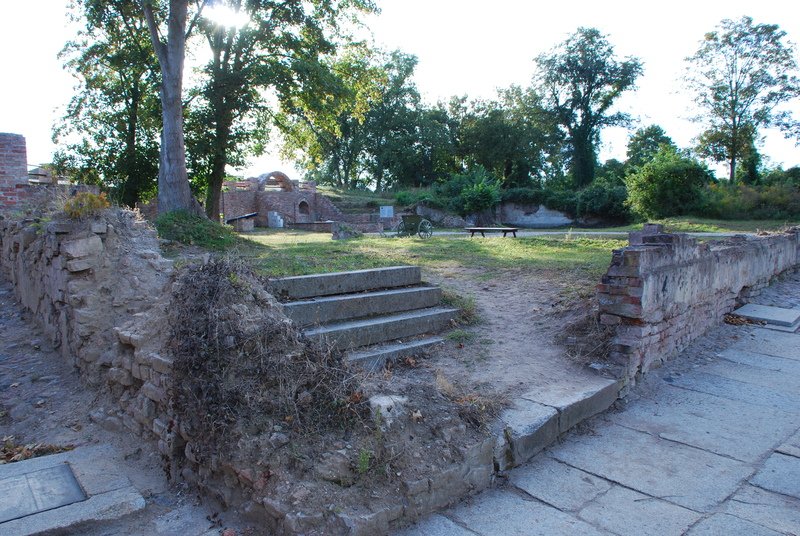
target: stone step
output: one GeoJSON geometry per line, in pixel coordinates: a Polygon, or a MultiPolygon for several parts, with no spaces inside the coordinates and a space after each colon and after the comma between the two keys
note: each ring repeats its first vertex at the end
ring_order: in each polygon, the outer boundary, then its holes
{"type": "Polygon", "coordinates": [[[421,282],[421,271],[419,266],[398,266],[385,268],[290,277],[270,280],[269,285],[269,291],[282,301],[360,292],[417,285],[421,282]]]}
{"type": "Polygon", "coordinates": [[[371,372],[381,369],[387,361],[395,361],[427,351],[444,342],[444,338],[436,336],[437,337],[428,337],[405,342],[398,342],[371,347],[358,351],[350,352],[347,357],[348,361],[352,364],[361,367],[366,371],[371,372]]]}
{"type": "Polygon", "coordinates": [[[333,349],[346,350],[419,335],[426,333],[434,333],[442,331],[449,326],[452,319],[456,318],[459,309],[441,307],[430,308],[366,319],[339,322],[304,330],[304,334],[311,340],[321,341],[325,340],[333,349]]]}
{"type": "Polygon", "coordinates": [[[323,297],[291,302],[284,304],[284,313],[293,320],[298,327],[304,327],[351,319],[363,318],[432,307],[438,305],[441,299],[441,289],[433,287],[413,287],[407,288],[385,290],[366,293],[349,294],[323,297]]]}

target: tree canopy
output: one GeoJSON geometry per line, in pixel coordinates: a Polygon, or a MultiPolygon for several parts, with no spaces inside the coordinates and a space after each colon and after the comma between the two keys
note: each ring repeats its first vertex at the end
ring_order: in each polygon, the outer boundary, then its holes
{"type": "Polygon", "coordinates": [[[594,177],[600,131],[605,127],[630,124],[630,116],[621,112],[612,112],[612,106],[622,93],[635,87],[636,81],[643,71],[642,63],[636,58],[617,59],[613,47],[606,36],[594,28],[581,28],[549,52],[536,57],[536,63],[539,70],[535,84],[543,100],[543,106],[552,113],[558,125],[565,131],[571,172],[576,186],[580,187],[591,183],[594,177]]]}
{"type": "Polygon", "coordinates": [[[755,24],[750,16],[735,20],[724,19],[716,30],[706,34],[696,53],[687,59],[688,65],[686,83],[697,95],[696,102],[703,112],[697,119],[708,126],[698,139],[697,149],[700,154],[715,161],[728,163],[730,182],[737,179],[737,165],[741,159],[753,158],[759,129],[777,126],[790,136],[798,137],[800,129],[788,110],[779,108],[785,103],[800,96],[800,81],[797,76],[797,66],[794,47],[787,41],[785,33],[774,24],[755,24]]]}

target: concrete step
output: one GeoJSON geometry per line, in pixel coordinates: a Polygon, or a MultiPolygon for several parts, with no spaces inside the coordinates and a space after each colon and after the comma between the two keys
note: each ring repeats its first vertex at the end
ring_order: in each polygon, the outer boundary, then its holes
{"type": "Polygon", "coordinates": [[[269,285],[270,292],[283,301],[294,300],[322,296],[327,296],[409,286],[419,284],[421,280],[421,271],[419,266],[399,266],[385,268],[290,277],[270,280],[269,285]]]}
{"type": "Polygon", "coordinates": [[[311,340],[320,341],[326,340],[333,349],[346,350],[419,335],[426,333],[435,333],[441,331],[450,325],[451,320],[455,318],[458,313],[458,309],[441,307],[430,308],[366,319],[339,322],[304,330],[304,334],[311,340]]]}
{"type": "Polygon", "coordinates": [[[358,351],[350,352],[347,357],[348,361],[352,364],[360,367],[369,372],[375,371],[381,369],[387,361],[395,361],[431,350],[436,346],[444,342],[443,337],[426,337],[424,338],[403,342],[398,342],[371,347],[358,351]]]}
{"type": "Polygon", "coordinates": [[[351,319],[369,317],[432,307],[438,305],[441,299],[441,289],[433,287],[413,287],[361,293],[331,296],[291,302],[284,304],[284,312],[300,327],[304,327],[351,319]]]}

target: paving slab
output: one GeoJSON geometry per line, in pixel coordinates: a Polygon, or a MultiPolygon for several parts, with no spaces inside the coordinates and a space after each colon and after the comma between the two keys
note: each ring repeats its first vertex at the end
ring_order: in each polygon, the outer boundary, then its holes
{"type": "Polygon", "coordinates": [[[717,354],[718,357],[724,360],[774,371],[781,371],[790,374],[800,374],[800,361],[787,358],[768,355],[760,353],[729,348],[717,354]]]}
{"type": "Polygon", "coordinates": [[[778,493],[800,499],[800,458],[779,453],[773,453],[766,461],[763,466],[750,480],[751,483],[762,488],[778,493]]]}
{"type": "Polygon", "coordinates": [[[731,346],[732,349],[749,351],[774,356],[797,360],[800,361],[800,335],[791,333],[783,333],[760,328],[755,328],[749,333],[745,332],[736,343],[731,346]]]}
{"type": "MultiPolygon", "coordinates": [[[[26,535],[59,530],[66,530],[78,524],[116,519],[144,508],[145,502],[140,493],[133,487],[116,462],[111,447],[107,445],[81,447],[67,452],[32,459],[0,466],[0,482],[9,485],[24,479],[28,482],[37,506],[34,511],[28,511],[0,523],[0,534],[26,535]]],[[[11,490],[0,484],[5,492],[2,496],[7,497],[11,490]]],[[[4,500],[3,505],[14,504],[4,500]]]]}
{"type": "Polygon", "coordinates": [[[86,495],[76,480],[69,464],[63,463],[53,467],[42,469],[17,476],[13,476],[0,480],[0,497],[4,498],[0,505],[0,523],[28,516],[37,513],[67,505],[88,499],[86,495]]]}
{"type": "Polygon", "coordinates": [[[733,496],[723,504],[721,511],[785,534],[800,534],[800,501],[795,499],[767,491],[754,486],[745,485],[733,496]]]}
{"type": "Polygon", "coordinates": [[[475,536],[476,533],[463,528],[458,525],[451,520],[439,514],[434,514],[421,521],[416,524],[396,532],[392,532],[393,536],[475,536]]]}
{"type": "Polygon", "coordinates": [[[499,419],[502,424],[502,430],[498,439],[499,451],[495,453],[496,461],[501,471],[524,463],[556,440],[559,434],[558,423],[558,413],[554,408],[523,399],[515,400],[514,406],[503,411],[499,419]]]}
{"type": "Polygon", "coordinates": [[[752,304],[747,304],[733,311],[733,314],[756,321],[761,321],[780,326],[792,326],[800,321],[800,310],[771,306],[752,304]]]}
{"type": "Polygon", "coordinates": [[[570,465],[654,497],[660,498],[696,511],[709,511],[737,489],[742,481],[751,474],[753,468],[748,464],[692,447],[665,440],[615,424],[600,426],[591,434],[570,436],[563,444],[549,452],[551,456],[570,465]]]}
{"type": "Polygon", "coordinates": [[[620,388],[620,381],[598,376],[588,375],[583,380],[581,386],[577,388],[573,385],[555,385],[525,393],[521,398],[556,408],[559,414],[559,431],[563,433],[570,429],[580,422],[607,409],[616,401],[620,388]]]}
{"type": "MultiPolygon", "coordinates": [[[[723,377],[784,392],[793,395],[800,392],[800,367],[790,366],[778,371],[766,369],[745,364],[735,363],[726,360],[722,360],[703,366],[700,370],[712,374],[716,374],[723,377]]],[[[793,364],[800,365],[800,361],[785,360],[793,364]]],[[[800,397],[797,398],[800,403],[800,397]]]]}
{"type": "Polygon", "coordinates": [[[776,449],[779,452],[787,455],[794,456],[800,459],[800,430],[789,438],[776,449]]]}
{"type": "Polygon", "coordinates": [[[666,378],[671,384],[687,389],[747,403],[788,412],[797,411],[800,406],[800,393],[793,395],[789,393],[766,387],[723,377],[718,375],[701,372],[695,372],[690,375],[666,378]]]}
{"type": "Polygon", "coordinates": [[[703,520],[691,528],[686,534],[688,536],[712,536],[735,535],[760,536],[781,536],[783,534],[757,524],[726,514],[716,514],[703,520]]]}
{"type": "Polygon", "coordinates": [[[587,505],[579,513],[580,518],[620,536],[639,536],[645,534],[664,536],[681,536],[694,523],[702,517],[700,513],[618,486],[613,486],[609,491],[587,505]]]}
{"type": "Polygon", "coordinates": [[[530,463],[512,472],[509,479],[510,483],[519,489],[540,500],[561,510],[576,511],[588,502],[610,489],[611,485],[608,481],[572,467],[547,456],[542,456],[537,458],[530,463]]]}
{"type": "Polygon", "coordinates": [[[606,419],[618,424],[655,435],[661,438],[675,441],[748,462],[757,462],[780,441],[800,426],[800,414],[796,412],[787,412],[776,409],[750,405],[739,401],[681,388],[666,384],[646,399],[641,399],[625,407],[623,411],[608,415],[606,419]]]}
{"type": "Polygon", "coordinates": [[[599,536],[607,533],[599,530],[573,516],[537,501],[524,499],[516,494],[499,490],[492,490],[453,509],[451,516],[461,524],[482,536],[570,536],[578,534],[585,536],[599,536]]]}

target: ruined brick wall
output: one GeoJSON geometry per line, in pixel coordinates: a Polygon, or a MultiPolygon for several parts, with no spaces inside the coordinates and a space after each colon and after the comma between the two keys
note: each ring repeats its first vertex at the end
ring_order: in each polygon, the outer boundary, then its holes
{"type": "Polygon", "coordinates": [[[21,135],[9,133],[0,133],[0,212],[6,212],[13,209],[28,197],[29,193],[27,167],[27,155],[25,138],[21,135]]]}
{"type": "Polygon", "coordinates": [[[232,190],[223,192],[222,197],[222,211],[226,220],[247,214],[258,212],[258,208],[256,202],[256,190],[232,190]]]}
{"type": "Polygon", "coordinates": [[[681,350],[711,327],[721,322],[723,315],[733,310],[739,302],[747,300],[768,284],[772,278],[797,266],[800,259],[800,229],[768,236],[740,236],[725,240],[701,243],[685,234],[665,234],[660,226],[647,226],[644,232],[631,233],[631,246],[614,251],[611,265],[597,289],[601,324],[615,328],[610,359],[624,367],[630,380],[681,350]]]}

